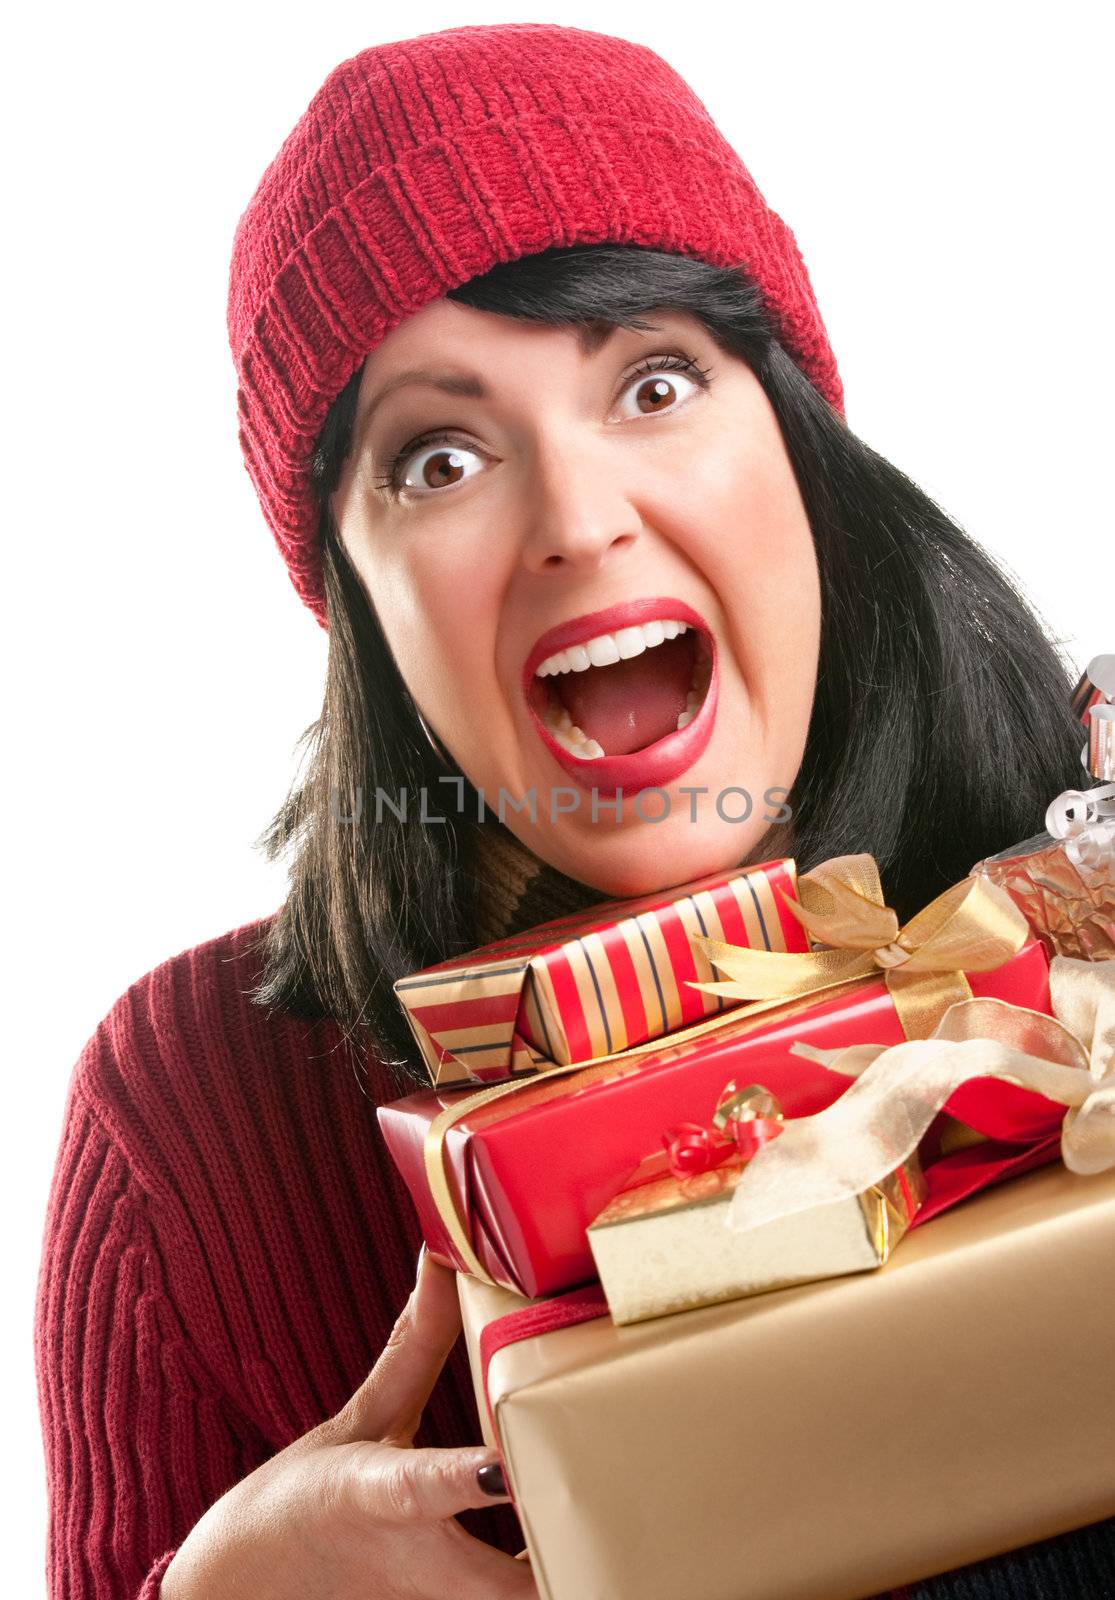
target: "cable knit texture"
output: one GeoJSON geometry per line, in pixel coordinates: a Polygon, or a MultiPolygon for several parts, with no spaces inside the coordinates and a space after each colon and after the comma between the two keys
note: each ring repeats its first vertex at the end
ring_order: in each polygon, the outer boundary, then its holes
{"type": "MultiPolygon", "coordinates": [[[[309,1023],[253,1007],[245,995],[258,977],[260,920],[174,956],[131,985],[96,1029],[71,1076],[46,1225],[35,1322],[35,1351],[49,1486],[48,1591],[51,1600],[157,1600],[162,1573],[189,1530],[221,1493],[274,1453],[339,1409],[373,1365],[412,1286],[420,1239],[408,1198],[380,1140],[374,1106],[393,1093],[375,1061],[357,1062],[333,1022],[309,1023]]],[[[1115,1523],[1105,1523],[910,1588],[903,1600],[1073,1600],[1115,1595],[1115,1523]]],[[[504,932],[567,910],[580,887],[547,869],[524,887],[521,849],[493,877],[486,926],[504,932]]],[[[466,1444],[479,1438],[467,1361],[459,1342],[432,1397],[418,1444],[466,1444]]],[[[510,1552],[523,1547],[517,1520],[508,1507],[465,1514],[471,1531],[510,1552]]],[[[485,849],[498,851],[499,833],[488,835],[485,849]]]]}
{"type": "Polygon", "coordinates": [[[238,378],[239,435],[244,460],[298,593],[326,626],[311,467],[314,447],[329,406],[367,356],[406,315],[497,264],[550,248],[612,241],[693,256],[717,267],[741,266],[758,285],[782,342],[823,396],[843,415],[843,388],[801,253],[790,229],[765,201],[746,167],[688,84],[651,48],[601,33],[550,24],[513,23],[453,28],[364,50],[332,71],[262,177],[236,229],[230,272],[227,329],[238,378]]]}

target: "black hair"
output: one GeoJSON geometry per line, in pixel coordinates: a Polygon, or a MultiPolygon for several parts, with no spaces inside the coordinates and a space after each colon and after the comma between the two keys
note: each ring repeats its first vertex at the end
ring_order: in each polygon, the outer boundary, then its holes
{"type": "MultiPolygon", "coordinates": [[[[1049,800],[1080,780],[1081,727],[1070,711],[1071,670],[1045,625],[990,556],[915,483],[853,433],[785,351],[759,291],[745,271],[635,246],[600,245],[552,249],[500,265],[449,292],[446,298],[487,312],[552,324],[641,326],[639,314],[667,307],[695,316],[724,351],[746,362],[762,386],[780,427],[813,534],[823,599],[819,671],[803,761],[791,793],[793,853],[802,872],[836,854],[870,852],[878,862],[887,901],[903,920],[968,872],[975,861],[1038,832],[1049,800]]],[[[310,760],[260,842],[270,858],[292,852],[288,899],[265,931],[263,977],[251,998],[305,1017],[334,1017],[353,1041],[370,1043],[402,1088],[426,1081],[392,984],[399,977],[474,947],[472,886],[461,866],[454,820],[432,827],[413,815],[343,809],[338,797],[438,790],[439,767],[369,602],[340,542],[329,502],[349,450],[361,373],[356,373],[332,406],[313,459],[330,638],[323,714],[303,735],[310,760]]],[[[775,825],[747,856],[749,862],[785,853],[786,833],[775,825]]]]}

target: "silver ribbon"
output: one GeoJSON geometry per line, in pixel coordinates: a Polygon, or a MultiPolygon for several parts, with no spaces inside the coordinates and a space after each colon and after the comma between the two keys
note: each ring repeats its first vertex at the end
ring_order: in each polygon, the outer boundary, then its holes
{"type": "Polygon", "coordinates": [[[1089,663],[1086,669],[1086,675],[1095,688],[1110,702],[1115,701],[1115,654],[1095,656],[1089,663]]]}
{"type": "Polygon", "coordinates": [[[1109,868],[1115,869],[1115,782],[1086,791],[1066,790],[1047,807],[1045,829],[1054,838],[1065,842],[1065,853],[1077,868],[1093,872],[1109,868]]]}

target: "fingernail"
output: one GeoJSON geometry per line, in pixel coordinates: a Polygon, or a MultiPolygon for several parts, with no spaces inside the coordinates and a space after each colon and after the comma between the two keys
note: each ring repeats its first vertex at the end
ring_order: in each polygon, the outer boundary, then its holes
{"type": "Polygon", "coordinates": [[[482,1466],[477,1473],[477,1480],[480,1488],[484,1493],[494,1497],[507,1495],[507,1489],[502,1465],[497,1462],[482,1466]]]}

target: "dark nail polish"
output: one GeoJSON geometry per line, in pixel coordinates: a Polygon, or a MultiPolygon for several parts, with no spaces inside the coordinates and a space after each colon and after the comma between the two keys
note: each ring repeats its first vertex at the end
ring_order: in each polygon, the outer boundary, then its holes
{"type": "Polygon", "coordinates": [[[477,1470],[477,1480],[480,1487],[483,1492],[494,1497],[508,1495],[502,1466],[499,1462],[486,1465],[477,1470]]]}

